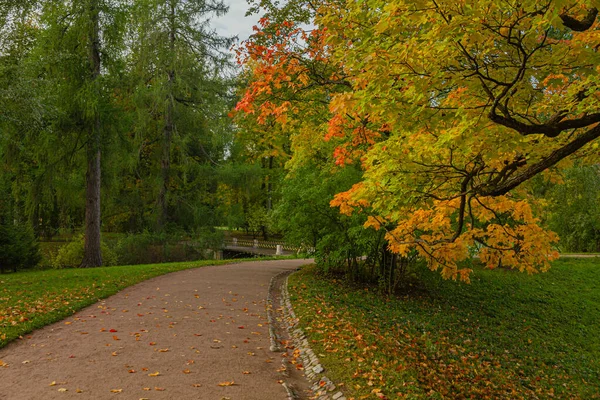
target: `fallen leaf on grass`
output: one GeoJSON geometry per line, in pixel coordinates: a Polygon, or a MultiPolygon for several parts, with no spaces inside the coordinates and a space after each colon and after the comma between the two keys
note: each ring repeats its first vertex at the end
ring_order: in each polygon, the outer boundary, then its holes
{"type": "Polygon", "coordinates": [[[221,382],[217,385],[223,387],[229,386],[231,386],[235,385],[235,383],[232,379],[232,381],[227,381],[221,382]]]}

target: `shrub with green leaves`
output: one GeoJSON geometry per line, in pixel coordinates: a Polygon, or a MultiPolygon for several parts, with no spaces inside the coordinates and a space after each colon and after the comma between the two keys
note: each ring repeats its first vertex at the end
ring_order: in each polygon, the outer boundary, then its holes
{"type": "Polygon", "coordinates": [[[35,237],[31,228],[27,226],[13,223],[0,223],[0,269],[3,273],[6,270],[11,270],[15,272],[19,269],[30,268],[35,266],[40,260],[39,245],[35,237]]]}
{"type": "MultiPolygon", "coordinates": [[[[84,235],[82,234],[76,236],[73,241],[60,248],[56,256],[51,263],[52,267],[57,269],[62,268],[75,267],[79,266],[83,258],[84,252],[84,235]]],[[[101,247],[103,265],[108,266],[119,264],[118,255],[102,240],[101,247]]]]}

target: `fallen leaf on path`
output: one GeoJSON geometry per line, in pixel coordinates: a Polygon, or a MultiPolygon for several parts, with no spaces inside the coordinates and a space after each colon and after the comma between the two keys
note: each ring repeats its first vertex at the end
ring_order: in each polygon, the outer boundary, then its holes
{"type": "Polygon", "coordinates": [[[154,390],[159,391],[165,391],[165,388],[159,387],[155,387],[154,390]]]}
{"type": "Polygon", "coordinates": [[[111,389],[110,392],[115,393],[120,393],[124,390],[122,389],[111,389]]]}
{"type": "Polygon", "coordinates": [[[115,341],[121,340],[115,335],[112,336],[113,340],[117,340],[115,341]]]}
{"type": "Polygon", "coordinates": [[[132,369],[128,370],[128,373],[136,373],[136,370],[132,369]]]}
{"type": "Polygon", "coordinates": [[[160,374],[160,372],[156,371],[156,372],[148,374],[148,376],[153,377],[159,376],[160,374]]]}
{"type": "Polygon", "coordinates": [[[185,374],[189,374],[192,372],[188,369],[184,369],[182,372],[185,374]]]}
{"type": "Polygon", "coordinates": [[[242,373],[246,375],[248,375],[252,373],[249,371],[243,371],[242,373]]]}
{"type": "Polygon", "coordinates": [[[164,352],[162,353],[167,352],[170,350],[167,348],[163,349],[158,349],[158,352],[164,352]]]}
{"type": "Polygon", "coordinates": [[[27,364],[31,362],[28,360],[26,360],[21,363],[23,364],[27,364]]]}
{"type": "Polygon", "coordinates": [[[203,385],[201,384],[192,384],[193,387],[200,387],[203,385]]]}
{"type": "Polygon", "coordinates": [[[111,355],[113,356],[117,356],[118,355],[116,351],[114,352],[112,352],[111,355]]]}
{"type": "Polygon", "coordinates": [[[66,392],[69,390],[65,388],[59,388],[58,391],[61,392],[66,392]]]}
{"type": "Polygon", "coordinates": [[[83,393],[83,390],[82,390],[78,388],[77,390],[76,388],[76,393],[83,393]]]}
{"type": "Polygon", "coordinates": [[[116,329],[110,329],[109,332],[114,333],[118,332],[117,331],[116,329]]]}
{"type": "Polygon", "coordinates": [[[223,387],[229,386],[231,386],[235,385],[235,383],[232,379],[232,381],[227,381],[221,382],[217,385],[223,387]]]}

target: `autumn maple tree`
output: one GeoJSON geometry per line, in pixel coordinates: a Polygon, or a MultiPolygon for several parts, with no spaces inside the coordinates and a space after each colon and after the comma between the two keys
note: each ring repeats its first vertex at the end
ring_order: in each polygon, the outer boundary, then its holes
{"type": "Polygon", "coordinates": [[[538,217],[544,205],[532,197],[526,183],[539,173],[552,180],[557,165],[567,163],[575,153],[584,162],[597,162],[597,139],[600,135],[599,82],[599,26],[595,1],[528,1],[515,2],[479,1],[352,1],[290,2],[279,14],[271,8],[239,56],[252,77],[237,110],[259,123],[278,124],[278,131],[291,136],[293,154],[291,167],[319,151],[323,143],[335,143],[330,169],[360,163],[364,178],[350,190],[337,195],[331,204],[345,214],[360,212],[369,215],[366,225],[385,230],[390,250],[402,256],[416,251],[446,278],[468,280],[470,271],[459,263],[477,254],[487,267],[507,266],[531,273],[549,268],[549,262],[559,254],[553,248],[559,237],[542,226],[538,217]],[[308,28],[295,22],[296,14],[311,20],[308,28]]]}

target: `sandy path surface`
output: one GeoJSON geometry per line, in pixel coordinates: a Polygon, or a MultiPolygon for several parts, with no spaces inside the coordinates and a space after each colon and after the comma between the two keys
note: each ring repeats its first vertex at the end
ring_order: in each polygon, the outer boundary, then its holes
{"type": "Polygon", "coordinates": [[[142,282],[79,312],[65,320],[36,331],[0,350],[0,358],[10,366],[0,369],[0,399],[148,399],[265,400],[286,398],[286,393],[280,382],[281,356],[269,350],[269,333],[265,305],[270,279],[278,273],[296,268],[309,262],[305,260],[280,260],[207,267],[174,273],[142,282]]]}

